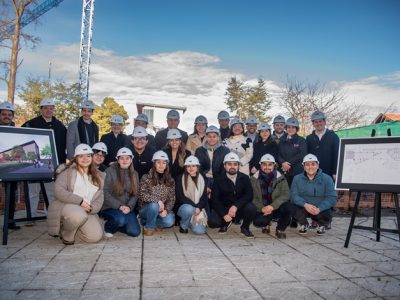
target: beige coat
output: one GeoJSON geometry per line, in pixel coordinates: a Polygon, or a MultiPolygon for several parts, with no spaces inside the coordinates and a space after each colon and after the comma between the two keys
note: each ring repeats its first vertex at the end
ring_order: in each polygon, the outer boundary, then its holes
{"type": "MultiPolygon", "coordinates": [[[[55,182],[55,199],[51,202],[49,206],[47,220],[48,230],[48,234],[52,236],[57,236],[60,234],[61,218],[61,213],[63,209],[66,204],[74,204],[80,207],[80,204],[83,198],[73,193],[75,183],[77,175],[76,167],[72,166],[67,169],[61,172],[58,176],[55,182]]],[[[92,215],[97,215],[101,208],[103,204],[104,198],[103,190],[104,184],[105,174],[99,171],[100,177],[101,179],[100,188],[95,194],[91,202],[92,210],[89,214],[92,215]]]]}

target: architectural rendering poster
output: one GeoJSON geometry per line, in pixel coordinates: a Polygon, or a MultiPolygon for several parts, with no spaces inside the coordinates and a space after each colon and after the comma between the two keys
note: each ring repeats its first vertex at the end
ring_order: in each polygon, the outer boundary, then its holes
{"type": "Polygon", "coordinates": [[[0,181],[7,181],[34,180],[46,180],[52,178],[54,171],[57,166],[57,156],[55,148],[53,131],[44,129],[20,128],[5,126],[0,126],[0,181]]]}
{"type": "Polygon", "coordinates": [[[400,192],[400,137],[382,137],[378,138],[341,139],[338,167],[337,189],[349,189],[357,191],[385,192],[400,192]]]}

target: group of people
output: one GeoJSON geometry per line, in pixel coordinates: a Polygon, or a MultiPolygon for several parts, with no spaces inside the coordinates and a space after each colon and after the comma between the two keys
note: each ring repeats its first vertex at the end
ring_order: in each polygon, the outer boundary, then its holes
{"type": "MultiPolygon", "coordinates": [[[[277,238],[286,238],[285,230],[294,219],[300,226],[299,233],[305,234],[309,226],[307,218],[311,217],[318,234],[323,234],[330,225],[332,218],[332,209],[336,203],[336,193],[334,187],[339,144],[339,139],[334,132],[326,128],[326,118],[323,112],[316,111],[310,116],[314,131],[305,138],[298,135],[299,123],[294,117],[286,119],[279,115],[274,118],[271,126],[265,122],[259,123],[255,116],[249,116],[244,122],[222,110],[218,115],[219,126],[209,125],[206,117],[202,115],[195,118],[193,134],[188,134],[179,128],[180,116],[176,110],[170,110],[167,115],[167,127],[157,132],[155,137],[147,133],[148,119],[145,114],[139,114],[134,120],[134,129],[132,135],[123,134],[124,119],[117,114],[110,118],[111,132],[99,137],[99,129],[92,117],[94,106],[93,101],[83,101],[81,108],[81,117],[66,127],[54,117],[55,106],[52,99],[43,99],[40,103],[41,115],[24,123],[22,127],[53,129],[59,165],[56,171],[55,183],[46,183],[46,191],[51,201],[48,212],[48,231],[50,235],[59,236],[65,245],[73,244],[77,236],[85,242],[98,242],[104,235],[109,238],[119,231],[131,236],[140,236],[142,224],[144,235],[149,236],[166,228],[177,225],[181,233],[205,234],[207,227],[218,228],[220,233],[227,232],[232,223],[240,224],[241,233],[248,237],[254,236],[250,229],[251,223],[268,235],[271,231],[271,221],[277,221],[275,234],[277,238]],[[104,229],[99,216],[105,220],[104,229]]],[[[9,102],[2,102],[0,106],[0,125],[13,126],[14,108],[9,102]]],[[[38,184],[29,184],[29,195],[31,200],[39,196],[38,184]]],[[[19,227],[10,221],[11,228],[19,227]]]]}

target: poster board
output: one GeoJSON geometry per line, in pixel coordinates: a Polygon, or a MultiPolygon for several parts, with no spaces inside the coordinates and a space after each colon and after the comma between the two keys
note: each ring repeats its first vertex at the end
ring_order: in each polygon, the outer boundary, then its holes
{"type": "Polygon", "coordinates": [[[0,126],[0,181],[44,180],[49,180],[53,178],[54,171],[58,163],[53,130],[47,129],[21,128],[6,126],[0,126]]]}
{"type": "Polygon", "coordinates": [[[372,137],[368,138],[352,138],[340,140],[338,165],[337,172],[336,189],[371,192],[381,192],[400,193],[400,137],[372,137]]]}

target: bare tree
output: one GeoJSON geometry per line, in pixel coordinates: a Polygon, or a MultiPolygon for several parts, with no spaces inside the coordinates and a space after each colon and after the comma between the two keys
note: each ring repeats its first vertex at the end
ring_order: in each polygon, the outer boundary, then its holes
{"type": "Polygon", "coordinates": [[[33,36],[22,32],[22,16],[32,13],[28,8],[29,5],[38,1],[34,0],[13,0],[10,6],[10,1],[2,0],[1,3],[2,13],[0,23],[0,34],[1,42],[0,47],[10,49],[11,54],[9,59],[1,60],[0,63],[4,70],[4,74],[0,78],[7,83],[8,91],[8,101],[14,103],[15,90],[16,84],[16,76],[18,67],[21,65],[22,61],[18,62],[18,56],[20,49],[20,42],[21,38],[25,43],[33,48],[40,42],[39,38],[33,36]],[[9,16],[11,11],[14,11],[14,17],[9,16]]]}
{"type": "Polygon", "coordinates": [[[316,110],[324,112],[327,117],[327,122],[329,127],[334,130],[342,129],[350,126],[354,126],[360,123],[364,113],[361,108],[362,104],[350,103],[346,100],[346,92],[339,87],[331,87],[329,88],[325,85],[318,82],[314,83],[310,83],[302,82],[292,78],[287,78],[280,101],[281,106],[285,109],[288,114],[298,119],[300,123],[300,134],[304,135],[312,132],[312,125],[310,119],[311,114],[316,110]]]}

